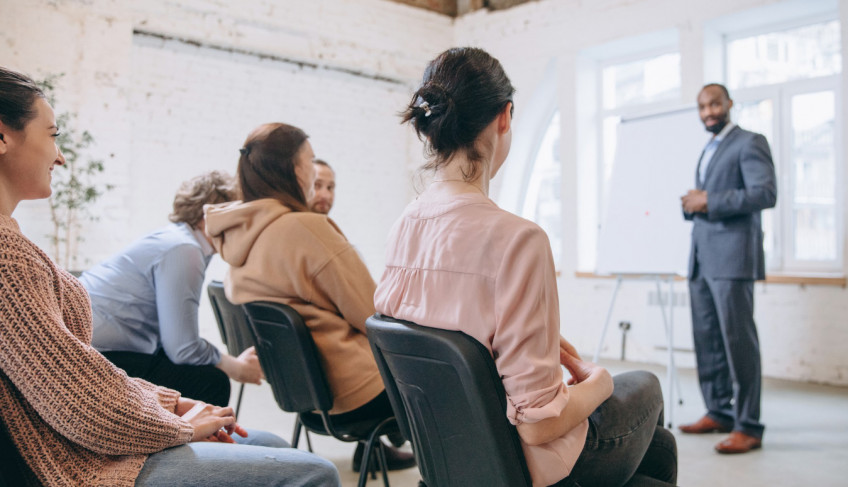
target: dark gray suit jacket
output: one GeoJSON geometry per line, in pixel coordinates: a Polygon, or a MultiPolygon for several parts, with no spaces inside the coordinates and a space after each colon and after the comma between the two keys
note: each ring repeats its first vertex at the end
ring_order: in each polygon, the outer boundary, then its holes
{"type": "Polygon", "coordinates": [[[693,220],[692,240],[688,275],[692,277],[697,259],[699,273],[707,278],[760,280],[765,278],[765,268],[761,219],[761,210],[774,207],[777,195],[775,171],[768,143],[763,135],[747,131],[737,126],[732,129],[720,143],[707,167],[703,185],[696,170],[696,188],[706,190],[708,195],[707,213],[683,214],[687,220],[693,220]]]}

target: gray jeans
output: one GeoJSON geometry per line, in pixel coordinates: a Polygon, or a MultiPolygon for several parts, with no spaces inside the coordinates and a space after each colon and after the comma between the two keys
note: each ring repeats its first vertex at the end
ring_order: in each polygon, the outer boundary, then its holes
{"type": "Polygon", "coordinates": [[[614,376],[614,393],[589,416],[589,428],[584,448],[567,480],[582,486],[608,487],[663,486],[675,485],[677,474],[677,457],[676,442],[673,435],[663,427],[663,401],[661,388],[658,379],[653,374],[643,371],[633,371],[614,376]]]}
{"type": "Polygon", "coordinates": [[[217,487],[233,486],[238,487],[256,487],[277,486],[308,487],[340,486],[339,472],[332,463],[309,452],[290,448],[288,443],[275,435],[262,431],[248,430],[248,438],[233,435],[238,444],[203,442],[194,442],[160,451],[149,456],[136,481],[136,487],[184,487],[194,486],[217,487]]]}

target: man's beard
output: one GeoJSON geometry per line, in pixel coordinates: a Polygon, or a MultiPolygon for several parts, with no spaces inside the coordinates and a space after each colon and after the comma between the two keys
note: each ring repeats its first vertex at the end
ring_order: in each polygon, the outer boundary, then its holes
{"type": "Polygon", "coordinates": [[[725,116],[712,126],[706,126],[705,124],[705,129],[709,132],[713,133],[715,135],[719,134],[727,125],[729,122],[729,117],[725,116]]]}

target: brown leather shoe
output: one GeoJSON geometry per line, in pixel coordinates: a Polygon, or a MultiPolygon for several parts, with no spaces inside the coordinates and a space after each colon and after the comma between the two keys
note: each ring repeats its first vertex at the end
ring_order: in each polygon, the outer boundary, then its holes
{"type": "Polygon", "coordinates": [[[753,437],[738,431],[733,431],[726,439],[715,445],[716,451],[723,454],[730,454],[745,453],[751,450],[760,448],[762,446],[762,442],[760,438],[753,437]]]}
{"type": "Polygon", "coordinates": [[[705,415],[697,421],[693,423],[679,426],[680,431],[685,433],[696,434],[711,433],[715,432],[724,433],[730,432],[731,428],[726,427],[722,425],[708,416],[705,415]]]}

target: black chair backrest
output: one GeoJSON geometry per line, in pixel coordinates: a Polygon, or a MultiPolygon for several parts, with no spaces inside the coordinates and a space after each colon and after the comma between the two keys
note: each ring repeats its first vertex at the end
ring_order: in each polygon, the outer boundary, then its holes
{"type": "Polygon", "coordinates": [[[375,314],[366,321],[367,334],[402,433],[412,441],[421,474],[426,484],[439,487],[469,485],[515,487],[532,485],[516,429],[506,419],[506,397],[502,382],[489,351],[473,338],[460,332],[425,327],[375,314]]]}
{"type": "Polygon", "coordinates": [[[23,485],[31,485],[35,480],[35,476],[29,470],[9,435],[4,422],[0,420],[0,487],[11,487],[23,485]]]}
{"type": "Polygon", "coordinates": [[[232,304],[225,295],[223,283],[219,281],[211,281],[207,287],[207,291],[223,342],[227,347],[228,353],[233,356],[238,356],[246,349],[254,345],[254,340],[248,324],[244,311],[240,306],[232,304]]]}
{"type": "Polygon", "coordinates": [[[333,404],[333,399],[317,349],[309,330],[298,313],[287,305],[271,302],[252,302],[243,305],[253,332],[260,363],[280,408],[288,412],[301,413],[315,411],[329,411],[333,404]]]}

